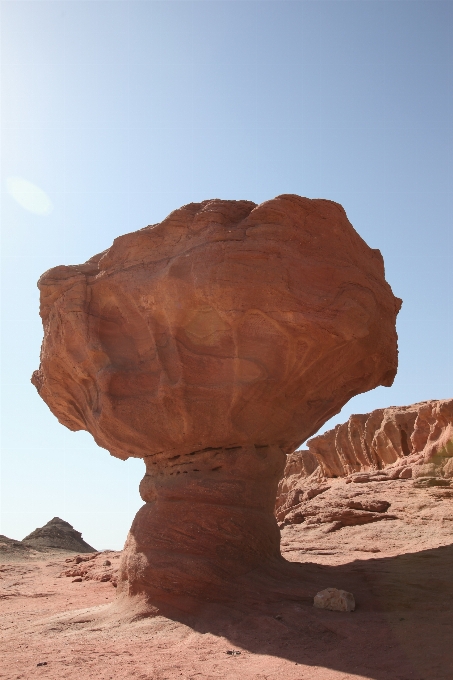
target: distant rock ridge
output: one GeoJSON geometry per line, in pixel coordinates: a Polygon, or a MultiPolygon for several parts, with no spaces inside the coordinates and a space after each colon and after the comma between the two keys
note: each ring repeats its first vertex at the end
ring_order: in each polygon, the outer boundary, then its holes
{"type": "Polygon", "coordinates": [[[22,543],[36,549],[43,549],[54,548],[77,552],[87,553],[96,552],[95,549],[85,542],[82,538],[81,532],[76,531],[71,524],[57,517],[55,517],[44,526],[36,529],[23,539],[22,543]]]}
{"type": "MultiPolygon", "coordinates": [[[[284,474],[279,483],[275,511],[278,521],[288,523],[299,522],[315,514],[318,522],[321,511],[330,518],[338,516],[338,509],[313,507],[321,502],[317,497],[326,492],[333,478],[345,478],[346,483],[364,484],[397,480],[408,481],[416,487],[453,487],[453,399],[422,401],[409,406],[381,408],[366,414],[352,415],[348,421],[323,434],[308,440],[308,450],[300,450],[288,455],[284,474]]],[[[373,521],[385,518],[383,513],[373,519],[367,509],[348,506],[347,511],[343,508],[342,522],[349,524],[353,521],[373,521]],[[348,517],[353,511],[354,518],[348,517]]]]}
{"type": "Polygon", "coordinates": [[[375,410],[367,414],[352,415],[346,423],[337,426],[332,430],[311,439],[307,442],[309,452],[318,462],[324,475],[328,477],[344,477],[356,472],[379,470],[398,462],[403,463],[406,458],[415,454],[423,457],[425,463],[445,463],[453,454],[453,399],[426,401],[407,406],[391,407],[375,410]]]}
{"type": "Polygon", "coordinates": [[[28,556],[36,553],[37,552],[30,547],[21,542],[23,541],[16,540],[0,534],[0,559],[5,557],[18,556],[16,557],[28,556]]]}

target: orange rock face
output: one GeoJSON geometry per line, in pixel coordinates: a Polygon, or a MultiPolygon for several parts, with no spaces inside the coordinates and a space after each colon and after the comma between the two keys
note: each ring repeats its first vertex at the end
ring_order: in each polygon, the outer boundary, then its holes
{"type": "Polygon", "coordinates": [[[352,415],[346,423],[338,425],[332,430],[308,441],[309,453],[317,459],[324,475],[328,477],[344,476],[361,471],[365,472],[381,470],[387,466],[398,467],[410,464],[414,457],[425,464],[444,466],[453,454],[453,400],[434,400],[401,407],[391,407],[376,410],[368,414],[352,415]]]}
{"type": "Polygon", "coordinates": [[[127,543],[119,587],[129,593],[190,592],[195,595],[216,592],[227,576],[239,574],[279,555],[279,535],[272,513],[278,481],[289,453],[314,432],[355,394],[392,383],[397,367],[395,320],[400,304],[385,281],[382,257],[357,235],[340,204],[285,194],[258,206],[248,201],[206,201],[181,207],[159,224],[117,238],[109,249],[80,266],[61,266],[44,273],[39,282],[44,333],[40,367],[32,381],[56,417],[71,430],[86,430],[115,457],[144,457],[147,471],[140,490],[146,505],[138,512],[127,543]]]}
{"type": "Polygon", "coordinates": [[[332,493],[322,497],[322,501],[329,497],[330,505],[313,500],[331,488],[333,478],[346,477],[346,483],[363,484],[401,480],[419,488],[432,487],[451,487],[453,480],[453,399],[422,402],[407,406],[379,409],[367,414],[354,415],[345,423],[307,442],[309,449],[295,452],[287,456],[284,474],[278,485],[275,513],[278,521],[289,524],[301,522],[314,516],[316,522],[333,521],[343,521],[343,525],[354,520],[358,525],[362,520],[373,521],[390,517],[355,512],[370,509],[332,503],[332,493]],[[349,517],[352,508],[354,517],[349,517]]]}

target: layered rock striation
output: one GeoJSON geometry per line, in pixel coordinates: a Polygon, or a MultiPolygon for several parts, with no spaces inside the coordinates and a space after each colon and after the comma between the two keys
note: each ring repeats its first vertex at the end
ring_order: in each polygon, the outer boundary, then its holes
{"type": "Polygon", "coordinates": [[[378,471],[390,465],[404,466],[408,458],[415,455],[426,464],[445,465],[453,454],[453,399],[423,402],[407,406],[378,409],[368,414],[352,415],[346,423],[337,426],[332,430],[308,441],[309,452],[318,462],[325,477],[345,476],[361,471],[378,471]]]}
{"type": "Polygon", "coordinates": [[[71,430],[88,430],[102,447],[118,458],[142,457],[147,469],[139,490],[145,503],[133,522],[120,568],[119,591],[126,595],[145,594],[154,602],[180,596],[215,598],[224,593],[223,584],[270,560],[279,560],[279,534],[273,511],[277,487],[288,454],[314,433],[354,395],[381,385],[391,385],[397,368],[396,318],[400,305],[385,280],[380,251],[370,249],[354,230],[341,206],[330,201],[284,195],[257,206],[253,202],[212,200],[186,205],[170,214],[163,222],[115,239],[112,247],[82,265],[57,267],[45,273],[39,282],[44,333],[40,367],[31,380],[56,417],[71,430]]]}
{"type": "MultiPolygon", "coordinates": [[[[276,516],[280,522],[293,523],[315,516],[321,521],[323,516],[329,516],[326,507],[318,508],[312,499],[329,489],[332,478],[344,478],[349,483],[363,484],[393,480],[410,480],[416,487],[449,487],[453,480],[453,399],[422,402],[408,406],[379,409],[368,414],[352,415],[347,422],[323,434],[308,441],[309,450],[297,451],[288,455],[284,473],[278,488],[276,506],[276,516]]],[[[349,506],[340,503],[339,510],[344,511],[349,506]]],[[[338,509],[329,508],[332,516],[338,509]]]]}

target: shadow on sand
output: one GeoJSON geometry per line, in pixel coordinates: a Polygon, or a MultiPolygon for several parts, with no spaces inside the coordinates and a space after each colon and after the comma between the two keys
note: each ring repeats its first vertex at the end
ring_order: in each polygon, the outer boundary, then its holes
{"type": "Polygon", "coordinates": [[[281,569],[277,575],[272,569],[248,574],[250,589],[247,596],[233,606],[207,606],[200,617],[183,617],[179,619],[196,630],[224,636],[231,641],[232,648],[244,649],[253,653],[280,656],[294,663],[328,668],[354,675],[361,675],[378,680],[453,680],[453,545],[395,557],[357,561],[339,566],[325,566],[309,563],[285,563],[286,579],[281,583],[281,569]],[[358,607],[354,613],[341,613],[315,609],[312,604],[315,593],[331,585],[354,593],[358,607]]]}
{"type": "MultiPolygon", "coordinates": [[[[168,605],[159,606],[159,621],[163,616],[183,624],[194,631],[225,637],[233,650],[278,657],[295,664],[334,670],[352,678],[356,676],[379,680],[453,680],[453,545],[387,558],[360,560],[339,566],[325,566],[317,564],[277,561],[264,569],[255,570],[235,584],[241,595],[228,603],[204,604],[191,613],[185,613],[168,605]],[[312,605],[314,594],[326,587],[342,588],[353,593],[357,604],[355,613],[342,613],[315,609],[312,605]]],[[[114,604],[112,609],[104,608],[104,625],[115,627],[120,623],[114,604]]],[[[153,627],[157,621],[149,611],[147,622],[140,615],[134,618],[141,625],[153,627]]],[[[306,672],[300,677],[307,678],[306,672]]]]}

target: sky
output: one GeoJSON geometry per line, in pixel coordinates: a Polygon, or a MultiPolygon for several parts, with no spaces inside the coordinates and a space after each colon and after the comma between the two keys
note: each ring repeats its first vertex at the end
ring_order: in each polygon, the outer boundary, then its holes
{"type": "Polygon", "coordinates": [[[29,381],[38,364],[42,330],[36,281],[44,271],[59,264],[76,264],[109,247],[115,237],[159,221],[182,204],[213,198],[264,201],[285,192],[342,203],[352,224],[370,246],[382,250],[388,283],[404,302],[398,318],[400,365],[394,385],[354,397],[321,431],[371,409],[453,397],[452,254],[453,2],[408,0],[218,1],[13,0],[1,2],[1,115],[2,423],[0,533],[19,540],[57,515],[69,522],[97,549],[121,549],[140,500],[137,487],[145,469],[142,460],[119,461],[97,446],[88,432],[73,433],[58,423],[29,381]]]}

